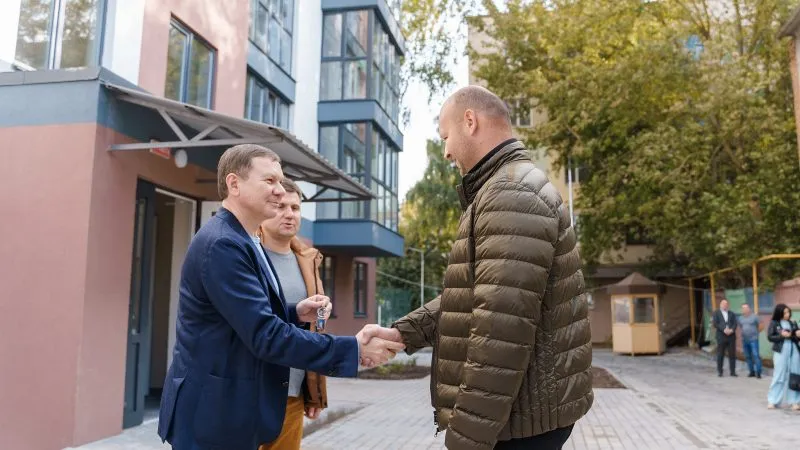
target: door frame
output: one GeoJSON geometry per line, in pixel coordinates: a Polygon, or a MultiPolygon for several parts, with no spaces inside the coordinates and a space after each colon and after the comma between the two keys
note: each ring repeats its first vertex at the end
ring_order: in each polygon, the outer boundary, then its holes
{"type": "Polygon", "coordinates": [[[134,213],[134,230],[131,265],[130,289],[126,346],[126,362],[123,407],[123,429],[139,425],[144,421],[145,399],[149,384],[150,348],[152,320],[151,315],[153,287],[154,253],[156,242],[155,204],[156,198],[156,187],[151,183],[138,179],[137,183],[134,213]]]}
{"type": "MultiPolygon", "coordinates": [[[[189,236],[194,236],[197,229],[199,199],[180,194],[143,179],[137,179],[136,202],[134,210],[134,230],[131,266],[131,287],[128,312],[128,327],[126,343],[126,364],[123,409],[123,429],[143,424],[145,409],[145,400],[150,390],[150,369],[152,353],[152,319],[154,281],[157,220],[155,209],[158,195],[190,202],[192,207],[189,236]],[[139,285],[137,290],[135,275],[138,238],[138,204],[140,199],[145,200],[144,213],[145,224],[142,233],[141,264],[139,285]],[[140,293],[139,309],[138,354],[132,355],[132,337],[133,318],[131,314],[134,307],[133,298],[135,293],[140,293]],[[132,404],[128,404],[128,399],[132,399],[132,404]]],[[[174,327],[174,318],[170,317],[170,327],[174,327]]]]}

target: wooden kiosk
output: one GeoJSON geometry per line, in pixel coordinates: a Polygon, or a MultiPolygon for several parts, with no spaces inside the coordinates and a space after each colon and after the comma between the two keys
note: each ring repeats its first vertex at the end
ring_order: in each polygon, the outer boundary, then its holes
{"type": "Polygon", "coordinates": [[[662,319],[662,311],[660,301],[660,295],[663,291],[663,287],[656,282],[638,273],[634,272],[618,283],[608,287],[607,291],[611,295],[613,352],[617,353],[632,354],[661,354],[665,351],[666,347],[661,325],[662,319]]]}

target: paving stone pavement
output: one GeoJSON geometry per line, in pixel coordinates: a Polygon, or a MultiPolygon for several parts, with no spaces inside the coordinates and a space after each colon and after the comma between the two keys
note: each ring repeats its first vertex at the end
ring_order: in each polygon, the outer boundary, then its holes
{"type": "MultiPolygon", "coordinates": [[[[617,355],[605,350],[595,350],[594,364],[609,370],[620,378],[630,389],[595,389],[595,403],[588,415],[578,422],[565,448],[571,450],[608,449],[772,449],[800,447],[800,414],[786,410],[767,411],[765,396],[770,381],[768,369],[765,378],[759,380],[746,377],[746,369],[740,361],[739,378],[716,377],[715,363],[709,358],[690,351],[673,351],[661,356],[635,357],[617,355]]],[[[428,389],[429,377],[421,380],[399,381],[356,381],[332,380],[330,391],[349,398],[356,398],[359,394],[348,390],[367,388],[372,396],[386,385],[386,390],[365,407],[307,436],[303,442],[303,450],[355,449],[442,449],[444,441],[442,433],[435,439],[428,389]]]]}
{"type": "MultiPolygon", "coordinates": [[[[746,378],[746,370],[740,362],[740,378],[716,377],[715,362],[694,352],[673,351],[658,357],[634,357],[615,355],[605,350],[594,350],[594,365],[610,370],[630,389],[595,389],[595,403],[588,415],[578,422],[565,448],[569,450],[620,449],[800,449],[800,414],[783,409],[772,411],[766,409],[766,393],[770,381],[769,374],[762,380],[746,378]]],[[[416,380],[390,381],[354,379],[329,379],[329,420],[337,419],[325,425],[307,423],[309,432],[303,441],[302,450],[444,449],[444,434],[435,438],[429,394],[429,377],[416,380]]],[[[79,448],[83,450],[161,450],[170,447],[161,445],[155,433],[154,421],[115,437],[79,448]]],[[[417,355],[417,363],[428,365],[430,361],[430,353],[417,355]]]]}

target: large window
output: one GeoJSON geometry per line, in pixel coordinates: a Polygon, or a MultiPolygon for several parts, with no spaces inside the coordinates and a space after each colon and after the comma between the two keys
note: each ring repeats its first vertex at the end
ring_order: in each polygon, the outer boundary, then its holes
{"type": "Polygon", "coordinates": [[[206,108],[212,108],[214,72],[215,68],[215,51],[199,37],[174,20],[170,26],[169,36],[167,70],[165,92],[165,97],[206,108]]]}
{"type": "Polygon", "coordinates": [[[291,74],[292,54],[292,37],[294,14],[294,0],[252,0],[250,27],[250,39],[257,46],[288,74],[291,74]]]}
{"type": "Polygon", "coordinates": [[[286,129],[290,128],[289,119],[289,104],[250,73],[247,74],[245,115],[248,119],[265,123],[286,129]]]}
{"type": "Polygon", "coordinates": [[[325,14],[323,21],[322,72],[320,92],[321,100],[375,99],[393,120],[397,120],[399,113],[399,77],[400,55],[374,12],[365,10],[325,14]]]}
{"type": "Polygon", "coordinates": [[[325,15],[323,22],[322,73],[321,82],[321,100],[362,99],[367,97],[367,55],[369,31],[369,12],[365,10],[325,15]]]}
{"type": "Polygon", "coordinates": [[[372,136],[372,146],[373,150],[371,163],[371,190],[375,197],[371,202],[371,219],[393,230],[397,230],[398,220],[398,198],[397,194],[398,152],[393,149],[381,133],[374,129],[372,136]]]}
{"type": "Polygon", "coordinates": [[[367,123],[348,123],[338,125],[324,126],[320,127],[319,151],[322,156],[360,182],[369,185],[376,198],[371,201],[347,201],[345,195],[334,192],[326,192],[320,197],[333,199],[338,198],[342,202],[322,202],[317,205],[317,217],[321,219],[369,219],[393,230],[397,230],[398,210],[397,184],[398,180],[398,153],[376,127],[367,123]]]}
{"type": "Polygon", "coordinates": [[[399,71],[401,58],[395,47],[391,42],[387,33],[381,25],[380,21],[376,19],[373,29],[373,41],[372,70],[371,74],[372,86],[371,98],[376,99],[386,112],[396,121],[399,114],[399,71]]]}
{"type": "Polygon", "coordinates": [[[15,64],[18,68],[30,70],[35,69],[52,69],[75,68],[99,65],[99,44],[100,28],[98,0],[21,0],[21,6],[15,53],[15,64]]]}
{"type": "Polygon", "coordinates": [[[365,317],[367,313],[367,266],[365,263],[356,262],[354,265],[354,317],[365,317]]]}

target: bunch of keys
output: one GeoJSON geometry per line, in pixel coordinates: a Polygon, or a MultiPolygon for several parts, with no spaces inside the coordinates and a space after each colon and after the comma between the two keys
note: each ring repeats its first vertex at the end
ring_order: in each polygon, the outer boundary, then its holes
{"type": "Polygon", "coordinates": [[[318,332],[320,332],[324,331],[326,320],[325,315],[327,311],[327,308],[322,307],[317,310],[317,316],[316,327],[318,332]]]}

